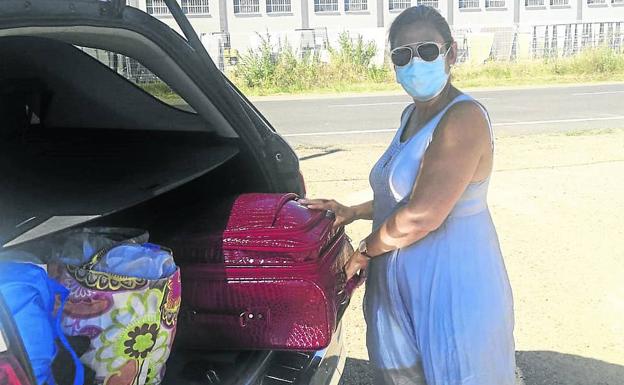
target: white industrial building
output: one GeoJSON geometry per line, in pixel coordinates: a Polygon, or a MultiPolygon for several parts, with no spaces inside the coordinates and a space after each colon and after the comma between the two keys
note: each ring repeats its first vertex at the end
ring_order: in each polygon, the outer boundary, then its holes
{"type": "MultiPolygon", "coordinates": [[[[544,50],[555,44],[558,51],[574,51],[582,42],[610,40],[619,47],[624,33],[624,0],[178,0],[183,10],[213,55],[223,56],[224,49],[231,48],[244,51],[257,45],[260,35],[270,33],[273,39],[286,40],[296,48],[317,48],[327,42],[331,45],[340,32],[347,31],[352,35],[361,35],[377,42],[382,60],[387,31],[394,18],[404,9],[412,5],[425,4],[436,7],[451,25],[460,44],[471,47],[473,56],[494,55],[502,57],[528,55],[537,49],[544,50]]],[[[129,0],[133,5],[155,16],[172,27],[176,25],[163,0],[129,0]]]]}

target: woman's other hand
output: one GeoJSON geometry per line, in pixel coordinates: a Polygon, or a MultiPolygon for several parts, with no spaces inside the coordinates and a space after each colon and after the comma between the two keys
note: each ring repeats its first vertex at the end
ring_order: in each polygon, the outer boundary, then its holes
{"type": "Polygon", "coordinates": [[[357,219],[357,213],[355,208],[343,205],[334,200],[322,199],[300,199],[298,202],[310,209],[319,210],[331,210],[335,215],[334,228],[348,225],[357,219]]]}
{"type": "MultiPolygon", "coordinates": [[[[362,254],[358,251],[355,251],[345,265],[344,268],[347,277],[347,281],[354,277],[358,272],[363,278],[366,276],[366,272],[370,258],[362,254]]],[[[363,279],[360,281],[362,282],[365,280],[363,279]]]]}

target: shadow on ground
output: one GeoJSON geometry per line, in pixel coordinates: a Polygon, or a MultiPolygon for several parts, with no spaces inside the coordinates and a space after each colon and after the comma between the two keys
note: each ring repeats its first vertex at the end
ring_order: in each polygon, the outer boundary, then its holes
{"type": "MultiPolygon", "coordinates": [[[[624,366],[617,365],[590,358],[548,351],[520,351],[516,353],[517,367],[516,385],[624,385],[624,366]]],[[[366,360],[348,358],[340,385],[372,385],[370,365],[366,360]]]]}

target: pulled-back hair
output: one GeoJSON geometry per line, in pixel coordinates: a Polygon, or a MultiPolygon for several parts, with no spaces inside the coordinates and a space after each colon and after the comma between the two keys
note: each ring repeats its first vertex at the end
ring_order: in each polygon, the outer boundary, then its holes
{"type": "Polygon", "coordinates": [[[389,32],[389,41],[391,45],[395,40],[400,30],[406,26],[417,24],[427,24],[435,28],[442,37],[447,45],[448,47],[453,41],[453,39],[449,24],[445,19],[435,8],[424,5],[419,5],[406,9],[398,15],[391,25],[389,32]]]}

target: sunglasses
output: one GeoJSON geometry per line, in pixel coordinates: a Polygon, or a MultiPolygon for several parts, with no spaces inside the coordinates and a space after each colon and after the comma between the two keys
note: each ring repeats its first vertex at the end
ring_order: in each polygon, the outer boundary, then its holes
{"type": "Polygon", "coordinates": [[[413,57],[417,57],[427,62],[431,62],[437,59],[441,55],[446,55],[450,49],[450,44],[441,44],[434,42],[423,42],[397,47],[391,51],[391,59],[394,65],[401,67],[410,63],[413,57]],[[443,52],[445,45],[449,45],[447,50],[443,52]]]}

